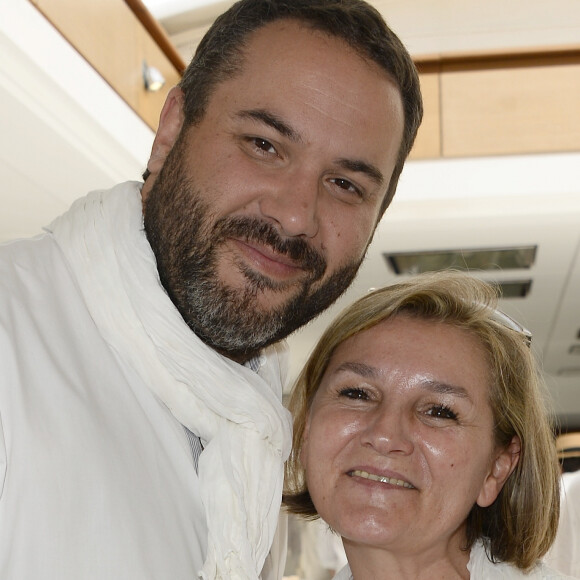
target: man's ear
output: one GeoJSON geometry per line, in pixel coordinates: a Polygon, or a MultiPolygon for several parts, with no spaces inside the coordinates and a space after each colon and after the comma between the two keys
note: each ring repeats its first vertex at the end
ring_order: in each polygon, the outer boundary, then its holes
{"type": "Polygon", "coordinates": [[[477,504],[481,507],[487,507],[493,503],[499,494],[508,478],[514,470],[519,460],[521,449],[520,437],[514,436],[507,447],[498,451],[492,464],[490,471],[487,475],[477,500],[477,504]]]}
{"type": "Polygon", "coordinates": [[[184,95],[182,90],[178,87],[173,87],[169,92],[163,107],[160,117],[159,126],[153,144],[151,153],[147,167],[152,177],[151,184],[159,172],[179,135],[184,121],[184,114],[183,110],[184,100],[184,95]]]}

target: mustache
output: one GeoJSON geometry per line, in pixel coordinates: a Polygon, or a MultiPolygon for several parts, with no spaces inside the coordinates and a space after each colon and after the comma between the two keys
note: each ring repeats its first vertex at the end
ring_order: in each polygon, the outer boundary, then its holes
{"type": "Polygon", "coordinates": [[[323,256],[305,240],[297,238],[284,239],[273,225],[255,218],[243,217],[223,218],[215,224],[220,238],[233,237],[269,246],[276,252],[291,259],[301,269],[311,272],[313,280],[318,280],[323,276],[327,268],[327,263],[323,256]]]}

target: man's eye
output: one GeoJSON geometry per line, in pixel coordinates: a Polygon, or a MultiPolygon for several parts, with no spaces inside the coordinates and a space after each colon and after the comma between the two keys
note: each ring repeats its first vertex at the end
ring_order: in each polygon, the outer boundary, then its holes
{"type": "Polygon", "coordinates": [[[453,410],[448,407],[444,405],[436,405],[427,410],[427,415],[436,418],[442,419],[457,420],[457,414],[453,410]]]}
{"type": "Polygon", "coordinates": [[[350,399],[359,400],[368,400],[369,396],[367,392],[363,389],[359,388],[345,388],[340,391],[339,395],[342,397],[346,397],[350,399]]]}
{"type": "Polygon", "coordinates": [[[252,141],[256,148],[267,153],[275,154],[276,150],[270,142],[262,138],[253,138],[252,141]]]}
{"type": "Polygon", "coordinates": [[[330,180],[340,188],[346,190],[359,194],[359,192],[358,188],[354,186],[351,182],[345,179],[341,178],[333,178],[335,179],[330,180]]]}

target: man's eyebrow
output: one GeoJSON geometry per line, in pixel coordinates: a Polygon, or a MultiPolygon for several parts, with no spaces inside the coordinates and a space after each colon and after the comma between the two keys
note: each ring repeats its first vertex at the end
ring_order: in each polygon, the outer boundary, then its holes
{"type": "Polygon", "coordinates": [[[373,165],[360,160],[343,159],[345,158],[336,160],[336,164],[349,171],[363,173],[365,174],[380,187],[385,183],[385,179],[381,171],[373,165]]]}
{"type": "MultiPolygon", "coordinates": [[[[289,125],[279,117],[273,113],[264,109],[251,109],[239,111],[236,115],[240,119],[250,119],[264,124],[272,128],[285,137],[294,142],[299,143],[303,141],[301,135],[289,125]]],[[[346,170],[358,173],[362,173],[366,175],[380,187],[385,183],[385,179],[381,171],[373,165],[364,161],[344,158],[339,158],[335,162],[338,166],[346,170]]]]}
{"type": "Polygon", "coordinates": [[[273,113],[263,109],[253,109],[249,110],[243,110],[237,113],[236,116],[243,119],[250,119],[264,124],[272,128],[285,137],[295,142],[301,142],[302,140],[301,136],[285,122],[273,113]]]}

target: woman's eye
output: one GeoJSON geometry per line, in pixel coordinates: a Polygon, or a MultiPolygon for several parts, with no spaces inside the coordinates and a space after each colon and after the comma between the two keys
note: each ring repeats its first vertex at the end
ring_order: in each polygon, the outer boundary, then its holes
{"type": "Polygon", "coordinates": [[[457,420],[457,414],[453,410],[446,406],[442,405],[436,405],[427,410],[427,415],[436,418],[442,419],[457,420]]]}
{"type": "Polygon", "coordinates": [[[340,391],[339,395],[342,397],[346,397],[350,399],[359,400],[368,400],[369,396],[367,392],[363,389],[357,388],[345,388],[340,391]]]}

